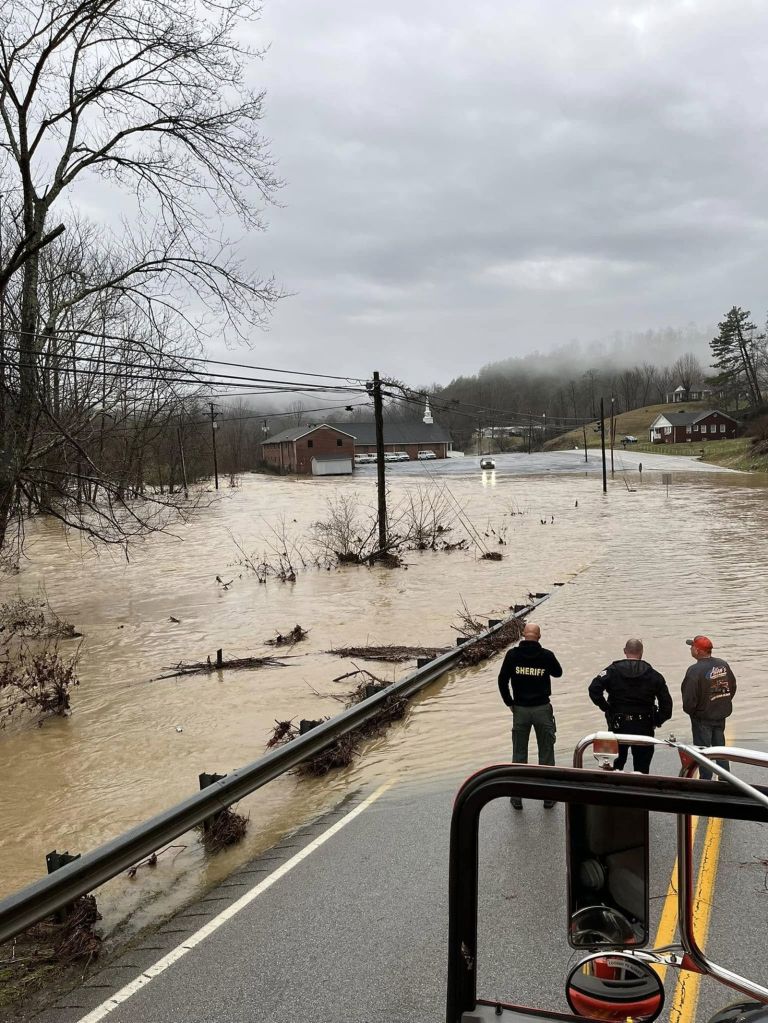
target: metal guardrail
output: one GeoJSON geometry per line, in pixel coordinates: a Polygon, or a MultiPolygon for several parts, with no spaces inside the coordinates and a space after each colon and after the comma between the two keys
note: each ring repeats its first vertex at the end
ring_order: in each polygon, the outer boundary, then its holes
{"type": "Polygon", "coordinates": [[[511,620],[525,617],[549,597],[547,593],[481,633],[419,668],[392,685],[244,767],[236,770],[192,796],[97,848],[0,902],[0,943],[6,941],[114,877],[219,811],[245,797],[325,748],[332,742],[375,717],[381,706],[392,697],[408,698],[437,679],[453,666],[467,648],[492,636],[511,620]]]}

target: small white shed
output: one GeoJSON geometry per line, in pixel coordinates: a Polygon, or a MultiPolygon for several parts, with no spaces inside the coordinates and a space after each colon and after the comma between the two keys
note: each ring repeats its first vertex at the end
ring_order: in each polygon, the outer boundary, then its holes
{"type": "Polygon", "coordinates": [[[353,470],[353,461],[351,457],[345,456],[321,456],[313,456],[311,461],[312,469],[312,474],[317,476],[348,475],[352,474],[353,470]]]}

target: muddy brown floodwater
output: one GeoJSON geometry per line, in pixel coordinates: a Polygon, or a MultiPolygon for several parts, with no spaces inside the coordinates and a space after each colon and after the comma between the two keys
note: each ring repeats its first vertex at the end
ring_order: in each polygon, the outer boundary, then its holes
{"type": "MultiPolygon", "coordinates": [[[[475,551],[409,554],[407,570],[353,568],[301,571],[295,583],[259,582],[238,565],[233,535],[257,551],[281,517],[298,538],[323,514],[328,496],[345,493],[368,505],[375,501],[374,479],[300,480],[250,476],[174,535],[156,535],[132,552],[130,563],[66,542],[56,524],[38,521],[30,531],[28,557],[18,578],[3,580],[1,599],[45,590],[54,609],[83,633],[80,687],[73,692],[73,713],[68,719],[11,723],[0,735],[3,828],[0,840],[0,896],[44,874],[45,853],[53,849],[85,852],[193,792],[201,771],[224,773],[261,755],[275,720],[335,714],[342,685],[331,680],[354,666],[325,652],[336,646],[389,643],[440,646],[456,642],[451,626],[463,600],[473,610],[493,617],[534,590],[553,593],[537,614],[544,638],[562,660],[565,676],[554,685],[559,760],[566,763],[577,737],[603,724],[586,695],[587,682],[616,656],[630,634],[645,639],[647,657],[667,678],[676,703],[671,729],[680,737],[689,733],[679,700],[680,680],[690,661],[685,637],[707,633],[734,668],[739,685],[729,738],[742,743],[766,736],[768,481],[764,476],[704,473],[677,475],[668,495],[658,476],[633,477],[631,491],[618,476],[604,499],[598,480],[573,474],[526,476],[470,470],[450,476],[450,489],[481,535],[507,535],[501,562],[480,561],[475,551]],[[298,623],[311,632],[280,668],[150,681],[180,660],[204,660],[222,646],[226,658],[267,652],[264,641],[298,623]]],[[[369,745],[351,767],[315,781],[285,775],[240,804],[251,817],[249,836],[238,849],[206,859],[195,836],[186,835],[153,869],[113,880],[99,895],[106,931],[130,931],[173,908],[352,789],[396,773],[416,783],[510,756],[510,720],[497,694],[498,660],[448,675],[415,700],[405,719],[369,745]]],[[[417,480],[391,473],[392,501],[419,484],[417,480]]],[[[389,679],[412,666],[366,665],[389,679]]]]}

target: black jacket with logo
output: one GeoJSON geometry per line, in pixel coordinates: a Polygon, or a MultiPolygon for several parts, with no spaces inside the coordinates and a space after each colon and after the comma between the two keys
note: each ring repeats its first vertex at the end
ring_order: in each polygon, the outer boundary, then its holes
{"type": "Polygon", "coordinates": [[[682,686],[683,710],[692,717],[708,723],[720,723],[732,714],[732,699],[737,687],[735,678],[731,669],[726,661],[712,656],[699,660],[688,668],[682,686]]]}
{"type": "Polygon", "coordinates": [[[540,645],[538,641],[522,640],[519,644],[506,653],[498,678],[498,685],[502,698],[507,706],[535,706],[548,704],[551,693],[551,677],[561,677],[563,673],[562,668],[554,654],[540,645]]]}
{"type": "Polygon", "coordinates": [[[644,660],[626,658],[613,662],[590,682],[589,695],[592,701],[609,716],[627,714],[631,715],[646,714],[657,727],[672,717],[672,699],[663,676],[644,660]]]}

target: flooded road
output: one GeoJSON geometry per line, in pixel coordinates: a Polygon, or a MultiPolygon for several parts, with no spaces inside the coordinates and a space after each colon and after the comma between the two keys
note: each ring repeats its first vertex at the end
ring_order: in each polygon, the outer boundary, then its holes
{"type": "MultiPolygon", "coordinates": [[[[742,743],[768,735],[762,686],[768,646],[765,624],[768,570],[768,479],[729,473],[678,473],[673,458],[663,460],[676,473],[668,494],[657,474],[617,473],[605,498],[594,475],[549,472],[543,455],[540,474],[518,475],[511,457],[497,459],[497,472],[481,474],[468,458],[464,472],[451,463],[448,478],[435,462],[421,474],[414,465],[389,473],[392,504],[416,486],[449,487],[456,502],[488,545],[506,539],[501,562],[480,561],[475,551],[409,553],[407,570],[353,568],[301,570],[295,583],[260,582],[239,565],[233,536],[248,550],[262,551],[281,518],[297,539],[326,514],[327,497],[347,493],[366,506],[375,504],[375,482],[370,474],[335,481],[250,476],[174,535],[157,535],[132,552],[130,564],[65,542],[54,524],[38,523],[29,531],[29,559],[16,579],[4,579],[1,598],[37,594],[42,584],[56,613],[83,632],[79,688],[73,691],[73,714],[69,719],[12,723],[0,735],[4,824],[0,845],[0,894],[6,894],[44,873],[45,854],[52,849],[84,852],[191,793],[201,771],[224,773],[260,756],[275,720],[336,714],[345,686],[332,681],[355,665],[326,652],[337,646],[366,644],[453,645],[457,609],[463,603],[482,616],[496,616],[531,591],[550,591],[553,597],[537,612],[545,645],[553,647],[565,669],[552,695],[558,723],[558,758],[566,763],[576,738],[604,723],[586,695],[587,682],[636,634],[646,642],[646,658],[667,677],[676,705],[670,728],[680,737],[690,734],[679,704],[679,682],[691,659],[684,638],[707,633],[735,671],[739,685],[729,738],[742,743]],[[204,660],[222,646],[226,658],[267,653],[264,641],[298,623],[311,632],[279,668],[150,681],[181,660],[204,660]]],[[[355,787],[397,773],[416,782],[509,756],[511,718],[497,695],[497,661],[447,676],[416,700],[404,721],[370,744],[352,767],[320,780],[279,779],[240,805],[252,816],[248,840],[234,851],[206,860],[192,835],[162,857],[157,868],[112,881],[99,896],[106,930],[134,927],[167,912],[355,787]]],[[[393,666],[368,664],[371,671],[391,679],[393,666]]]]}

